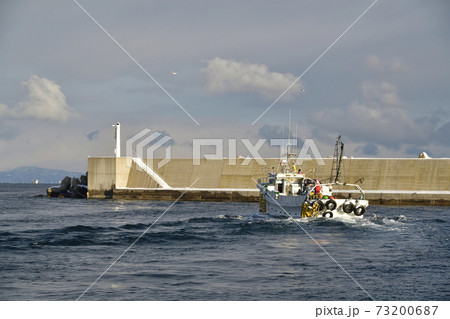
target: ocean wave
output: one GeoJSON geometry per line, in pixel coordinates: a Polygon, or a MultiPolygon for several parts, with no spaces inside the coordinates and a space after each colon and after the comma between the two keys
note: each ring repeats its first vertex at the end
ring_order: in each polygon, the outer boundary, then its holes
{"type": "Polygon", "coordinates": [[[55,233],[61,233],[65,234],[74,233],[95,233],[109,231],[114,231],[118,229],[114,227],[89,226],[85,225],[76,225],[74,226],[69,226],[58,229],[53,230],[50,232],[55,233]]]}
{"type": "MultiPolygon", "coordinates": [[[[224,214],[205,216],[199,216],[159,221],[153,225],[154,221],[119,224],[112,226],[98,226],[81,224],[52,229],[29,230],[15,233],[9,232],[0,232],[1,249],[19,249],[25,247],[37,248],[47,246],[100,246],[129,245],[142,235],[137,244],[148,244],[153,245],[177,243],[188,244],[213,243],[228,235],[237,236],[292,234],[305,227],[308,231],[332,233],[379,231],[396,231],[408,229],[415,220],[401,214],[396,216],[371,215],[367,214],[364,218],[339,217],[331,219],[321,218],[306,218],[302,219],[282,218],[276,218],[260,213],[248,213],[246,214],[224,214]],[[141,234],[146,231],[145,235],[141,234]]],[[[446,223],[445,220],[434,218],[433,223],[446,223]]]]}

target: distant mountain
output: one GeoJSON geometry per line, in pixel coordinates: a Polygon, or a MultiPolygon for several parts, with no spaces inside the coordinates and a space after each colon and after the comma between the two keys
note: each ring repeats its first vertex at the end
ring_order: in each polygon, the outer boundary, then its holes
{"type": "Polygon", "coordinates": [[[19,168],[16,168],[8,171],[0,172],[0,183],[31,183],[35,180],[37,180],[41,183],[57,183],[62,180],[66,176],[75,177],[79,177],[85,173],[67,171],[63,170],[53,169],[45,169],[37,167],[23,167],[19,168]]]}

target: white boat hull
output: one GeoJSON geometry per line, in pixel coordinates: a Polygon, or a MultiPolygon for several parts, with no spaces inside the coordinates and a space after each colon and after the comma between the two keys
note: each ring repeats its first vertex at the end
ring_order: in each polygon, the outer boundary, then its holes
{"type": "Polygon", "coordinates": [[[306,195],[292,196],[278,196],[277,200],[274,194],[268,194],[274,192],[268,192],[263,195],[266,201],[266,213],[271,216],[280,217],[286,217],[301,218],[301,211],[302,203],[306,200],[306,195]]]}

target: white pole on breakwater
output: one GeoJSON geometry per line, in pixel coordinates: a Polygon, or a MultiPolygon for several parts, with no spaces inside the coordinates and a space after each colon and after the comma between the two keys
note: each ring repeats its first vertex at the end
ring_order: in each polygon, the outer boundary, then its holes
{"type": "Polygon", "coordinates": [[[113,126],[115,129],[115,153],[116,157],[120,157],[121,156],[120,152],[121,154],[120,146],[121,142],[120,137],[120,123],[118,122],[113,126]]]}

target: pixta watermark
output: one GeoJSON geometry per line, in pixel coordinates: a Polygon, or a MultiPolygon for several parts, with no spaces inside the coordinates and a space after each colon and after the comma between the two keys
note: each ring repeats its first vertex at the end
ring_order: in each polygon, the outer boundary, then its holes
{"type": "MultiPolygon", "coordinates": [[[[255,143],[245,138],[240,139],[206,138],[194,138],[192,141],[192,155],[193,165],[201,165],[201,159],[209,160],[226,159],[229,165],[240,165],[244,166],[249,165],[253,159],[260,165],[267,165],[260,153],[264,145],[268,145],[279,148],[279,159],[287,157],[288,150],[298,150],[296,139],[258,139],[255,143]],[[246,150],[249,155],[245,157],[237,156],[238,145],[246,150]]],[[[164,157],[157,164],[158,169],[167,164],[171,159],[171,148],[170,141],[173,141],[172,137],[165,133],[156,131],[152,132],[150,129],[146,128],[133,136],[126,141],[126,156],[129,158],[146,158],[151,164],[155,158],[155,154],[158,150],[163,149],[164,157]]],[[[313,139],[305,139],[303,144],[298,152],[294,152],[298,161],[312,160],[316,160],[319,165],[325,165],[323,158],[313,139]]]]}
{"type": "Polygon", "coordinates": [[[157,163],[158,169],[162,167],[168,163],[171,159],[171,146],[164,144],[169,144],[168,142],[172,140],[172,137],[164,133],[158,132],[156,131],[152,133],[150,129],[146,128],[145,129],[136,134],[130,138],[126,142],[126,157],[131,158],[144,158],[152,160],[154,159],[154,154],[158,149],[165,148],[165,155],[163,159],[157,163]]]}
{"type": "MultiPolygon", "coordinates": [[[[280,158],[286,157],[288,150],[291,150],[297,147],[297,140],[289,139],[260,139],[254,144],[248,139],[223,139],[217,138],[215,139],[193,139],[193,154],[192,152],[193,165],[200,165],[201,158],[210,159],[224,159],[224,146],[227,145],[228,151],[227,157],[229,165],[237,165],[237,144],[242,143],[250,155],[245,157],[243,161],[239,164],[244,166],[249,164],[253,159],[260,165],[267,165],[260,153],[261,148],[267,143],[271,146],[278,147],[280,151],[279,154],[280,158]],[[201,152],[201,147],[214,147],[216,151],[212,154],[206,154],[201,152]]],[[[300,160],[311,160],[315,159],[320,166],[325,164],[319,151],[313,139],[306,139],[303,144],[299,153],[295,156],[300,160]]]]}

